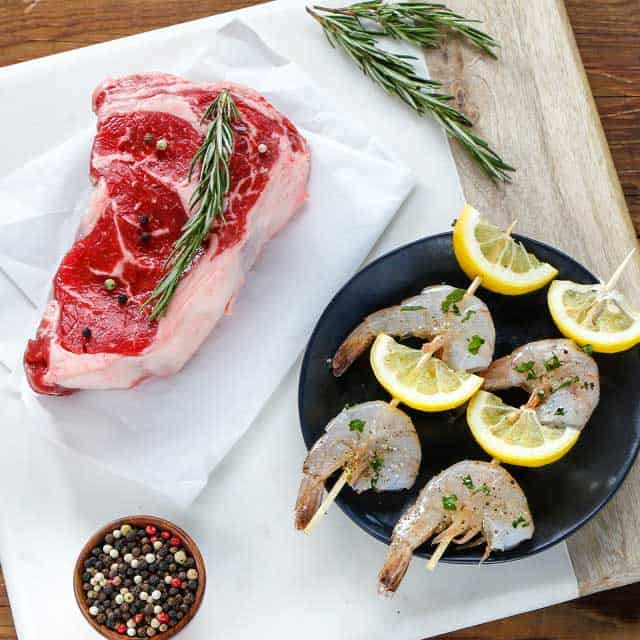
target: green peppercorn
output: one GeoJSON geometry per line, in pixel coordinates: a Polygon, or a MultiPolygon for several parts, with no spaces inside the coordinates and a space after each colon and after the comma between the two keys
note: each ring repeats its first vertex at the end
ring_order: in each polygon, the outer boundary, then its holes
{"type": "Polygon", "coordinates": [[[157,140],[156,145],[156,149],[159,151],[165,151],[167,148],[169,143],[168,142],[165,138],[161,138],[157,140]]]}
{"type": "Polygon", "coordinates": [[[104,286],[107,291],[114,291],[117,285],[116,281],[112,278],[106,278],[104,282],[104,286]]]}

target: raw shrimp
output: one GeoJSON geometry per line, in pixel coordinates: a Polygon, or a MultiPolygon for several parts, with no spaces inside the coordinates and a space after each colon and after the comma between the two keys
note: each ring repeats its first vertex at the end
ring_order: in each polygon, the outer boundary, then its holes
{"type": "Polygon", "coordinates": [[[462,296],[463,290],[445,284],[427,287],[420,294],[404,300],[401,304],[376,311],[365,318],[349,335],[340,346],[333,359],[333,371],[335,376],[341,376],[355,360],[366,350],[381,332],[398,338],[415,337],[421,339],[431,339],[437,336],[444,336],[444,344],[436,355],[453,369],[472,372],[486,368],[492,361],[495,343],[495,327],[490,313],[486,305],[474,295],[462,296]],[[469,343],[474,336],[478,336],[484,341],[476,352],[469,352],[469,343]]]}
{"type": "Polygon", "coordinates": [[[525,495],[514,479],[504,468],[490,463],[466,460],[455,464],[431,479],[421,491],[415,504],[404,513],[394,528],[391,543],[385,563],[379,575],[379,591],[383,593],[396,591],[407,570],[414,550],[435,535],[433,543],[439,545],[430,562],[430,566],[434,566],[450,542],[461,544],[468,543],[478,536],[469,546],[486,543],[485,558],[494,550],[508,550],[531,538],[534,532],[534,525],[525,495]]]}
{"type": "Polygon", "coordinates": [[[485,379],[483,387],[486,390],[499,390],[514,387],[520,387],[532,394],[526,408],[534,408],[540,422],[544,426],[563,428],[568,427],[580,430],[586,425],[599,401],[599,374],[597,364],[593,358],[578,347],[571,339],[546,339],[526,344],[514,350],[511,354],[497,360],[482,374],[485,379]]]}
{"type": "Polygon", "coordinates": [[[421,446],[412,421],[404,412],[382,401],[370,401],[344,409],[327,425],[325,434],[315,444],[308,454],[303,467],[303,474],[295,509],[295,527],[303,530],[309,523],[322,502],[325,480],[338,469],[346,469],[349,473],[348,482],[358,494],[371,488],[377,491],[388,491],[410,488],[415,482],[421,461],[421,446]]]}

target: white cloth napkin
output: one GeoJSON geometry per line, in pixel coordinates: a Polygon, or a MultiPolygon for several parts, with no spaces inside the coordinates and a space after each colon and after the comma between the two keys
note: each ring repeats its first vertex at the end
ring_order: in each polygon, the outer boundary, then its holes
{"type": "MultiPolygon", "coordinates": [[[[211,474],[207,487],[187,510],[171,506],[157,493],[133,480],[124,480],[76,451],[41,437],[41,428],[29,419],[20,396],[2,391],[3,378],[0,366],[0,403],[4,430],[0,456],[0,552],[19,640],[93,640],[97,637],[77,611],[69,581],[77,553],[90,534],[108,520],[130,513],[154,513],[173,519],[193,534],[201,546],[209,572],[207,592],[200,613],[179,637],[188,640],[265,638],[269,640],[296,640],[303,634],[306,640],[414,640],[576,597],[578,588],[564,544],[530,559],[515,563],[477,567],[442,565],[431,575],[419,559],[413,562],[399,592],[390,600],[379,599],[374,586],[386,547],[362,532],[337,508],[331,510],[310,539],[294,531],[292,511],[305,450],[299,431],[296,396],[299,366],[290,370],[249,429],[211,474]]],[[[371,255],[376,255],[422,236],[446,230],[464,202],[456,170],[442,131],[429,120],[419,120],[393,98],[385,95],[329,47],[319,29],[304,13],[304,0],[288,0],[240,11],[243,19],[280,55],[295,62],[330,97],[334,110],[358,121],[417,176],[418,184],[382,236],[371,255]]],[[[220,15],[0,70],[0,93],[13,99],[0,101],[0,137],[11,153],[0,154],[0,175],[68,139],[91,123],[87,115],[87,99],[98,77],[145,68],[171,69],[175,62],[214,42],[216,30],[231,18],[220,15]],[[55,107],[42,112],[42,95],[55,107]]],[[[19,343],[14,355],[21,354],[23,335],[32,328],[33,309],[20,292],[0,275],[0,337],[8,345],[19,343]]],[[[176,424],[173,437],[180,437],[181,423],[176,424]]],[[[28,267],[21,277],[38,272],[28,267]]],[[[6,221],[7,208],[0,215],[6,221]]]]}
{"type": "MultiPolygon", "coordinates": [[[[304,346],[316,318],[342,281],[360,265],[411,189],[413,180],[408,171],[385,159],[380,147],[362,127],[327,106],[327,101],[298,68],[276,55],[246,25],[236,21],[216,33],[208,45],[199,50],[183,72],[187,78],[230,79],[254,87],[293,120],[310,142],[313,157],[308,202],[283,231],[269,243],[238,297],[231,317],[224,317],[183,371],[173,377],[148,381],[131,390],[80,392],[68,397],[49,397],[33,394],[15,357],[29,334],[34,332],[38,313],[27,324],[8,317],[10,339],[0,343],[7,365],[16,370],[16,382],[31,418],[45,434],[96,460],[124,477],[137,479],[167,494],[181,505],[190,502],[205,485],[209,473],[247,429],[304,346]]],[[[70,247],[89,195],[87,169],[94,128],[84,131],[0,181],[0,207],[15,221],[2,225],[0,236],[0,270],[41,310],[60,256],[70,247]]]]}

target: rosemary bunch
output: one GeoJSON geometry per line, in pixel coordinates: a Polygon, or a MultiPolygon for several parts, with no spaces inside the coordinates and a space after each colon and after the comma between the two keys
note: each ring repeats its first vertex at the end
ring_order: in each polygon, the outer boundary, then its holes
{"type": "Polygon", "coordinates": [[[190,217],[183,227],[181,235],[175,242],[171,252],[165,264],[166,271],[143,306],[155,302],[148,319],[152,320],[164,314],[183,274],[190,265],[201,246],[208,236],[215,221],[219,219],[224,223],[224,201],[230,187],[229,162],[234,148],[234,132],[231,123],[241,117],[229,91],[222,91],[213,101],[204,113],[201,122],[210,121],[204,141],[190,162],[188,178],[189,182],[199,164],[198,183],[190,199],[190,217]]]}
{"type": "Polygon", "coordinates": [[[331,46],[342,49],[364,73],[391,95],[396,95],[420,115],[430,113],[443,127],[449,136],[459,142],[481,167],[493,180],[510,182],[509,171],[515,171],[484,140],[471,131],[472,124],[465,115],[449,104],[453,96],[437,91],[441,83],[428,79],[417,74],[410,61],[416,57],[390,53],[378,47],[376,37],[381,34],[366,29],[357,17],[341,12],[331,11],[323,15],[307,7],[311,16],[319,22],[331,46]]]}
{"type": "Polygon", "coordinates": [[[419,2],[386,2],[382,0],[368,0],[337,9],[330,9],[322,7],[314,7],[319,10],[350,16],[363,20],[373,21],[379,25],[380,30],[374,33],[406,41],[419,47],[434,48],[441,46],[443,31],[448,30],[458,34],[492,57],[496,59],[495,49],[500,46],[494,38],[473,26],[482,21],[469,19],[453,12],[443,4],[419,2]]]}

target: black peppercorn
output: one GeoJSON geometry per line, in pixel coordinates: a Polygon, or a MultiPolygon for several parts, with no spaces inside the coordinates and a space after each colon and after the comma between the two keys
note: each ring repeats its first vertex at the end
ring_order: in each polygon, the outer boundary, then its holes
{"type": "MultiPolygon", "coordinates": [[[[82,330],[82,336],[86,339],[90,339],[92,336],[92,332],[90,328],[86,327],[82,330]]],[[[93,555],[99,555],[99,551],[98,549],[98,553],[94,553],[93,555]]],[[[95,548],[94,551],[96,551],[95,548]]]]}
{"type": "Polygon", "coordinates": [[[143,215],[139,217],[139,222],[141,226],[146,226],[149,222],[149,218],[147,215],[143,215]]]}
{"type": "Polygon", "coordinates": [[[150,233],[145,231],[141,233],[140,238],[140,239],[143,244],[147,244],[149,243],[151,239],[151,235],[150,233]]]}

